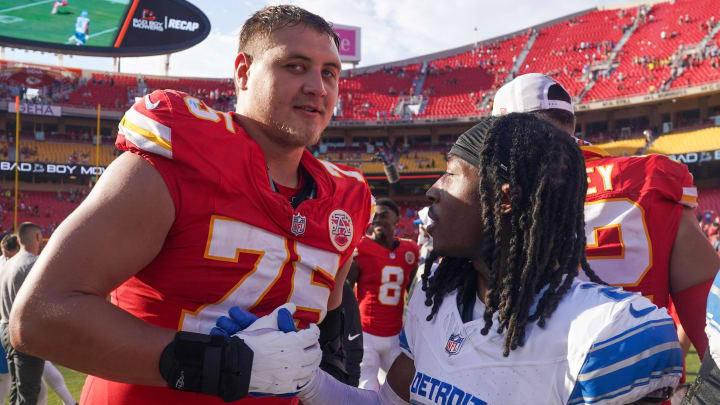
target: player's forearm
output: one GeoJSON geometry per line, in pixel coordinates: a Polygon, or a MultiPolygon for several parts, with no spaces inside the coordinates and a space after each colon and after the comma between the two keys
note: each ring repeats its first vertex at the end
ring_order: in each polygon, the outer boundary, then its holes
{"type": "Polygon", "coordinates": [[[672,294],[673,302],[679,319],[685,333],[696,348],[700,360],[704,356],[708,343],[707,336],[705,333],[705,317],[706,313],[705,309],[709,292],[712,284],[711,280],[696,285],[672,294]]]}
{"type": "Polygon", "coordinates": [[[351,405],[355,404],[360,405],[406,405],[407,403],[397,396],[386,382],[379,392],[357,388],[342,383],[336,380],[323,371],[318,369],[318,374],[313,380],[310,385],[297,395],[304,405],[331,405],[342,404],[351,405]]]}
{"type": "Polygon", "coordinates": [[[40,294],[24,294],[21,289],[20,300],[14,304],[10,322],[10,332],[12,343],[19,351],[52,361],[82,372],[115,381],[136,384],[162,386],[168,385],[160,374],[158,363],[162,351],[173,338],[176,331],[151,325],[112,305],[104,298],[86,294],[75,294],[49,299],[40,294]]]}

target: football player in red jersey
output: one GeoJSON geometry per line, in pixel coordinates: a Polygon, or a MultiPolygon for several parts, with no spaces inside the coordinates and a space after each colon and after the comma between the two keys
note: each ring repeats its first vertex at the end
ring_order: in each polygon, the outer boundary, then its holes
{"type": "MultiPolygon", "coordinates": [[[[694,210],[697,205],[697,191],[686,166],[661,155],[614,157],[609,155],[600,148],[582,144],[589,182],[585,208],[586,234],[588,242],[587,257],[591,266],[604,281],[631,291],[640,292],[660,307],[667,307],[671,298],[683,328],[702,357],[707,347],[707,338],[704,332],[705,302],[713,280],[720,266],[720,259],[699,229],[694,210]]],[[[574,110],[569,94],[559,83],[541,74],[532,73],[519,76],[498,90],[493,105],[493,116],[514,112],[530,112],[550,121],[569,134],[574,134],[575,126],[574,110]]]]}
{"type": "Polygon", "coordinates": [[[395,231],[400,214],[397,204],[389,199],[383,198],[376,201],[376,208],[371,227],[371,236],[364,236],[357,248],[348,278],[352,287],[357,281],[357,292],[363,332],[363,354],[359,387],[375,390],[379,389],[378,374],[381,369],[383,378],[395,359],[400,353],[400,349],[398,336],[402,328],[402,319],[405,292],[416,271],[419,260],[419,246],[411,240],[395,238],[395,231]]]}
{"type": "Polygon", "coordinates": [[[83,204],[68,217],[53,235],[16,302],[10,325],[14,347],[89,374],[81,400],[83,404],[217,404],[229,402],[284,404],[297,403],[296,398],[249,398],[248,393],[295,393],[322,357],[316,344],[342,338],[337,328],[342,287],[353,252],[372,213],[372,196],[361,172],[315,159],[305,146],[316,143],[330,119],[337,98],[340,63],[337,37],[328,23],[320,17],[294,6],[271,6],[257,12],[242,27],[235,65],[237,112],[217,112],[195,97],[176,91],[156,91],[142,98],[123,116],[116,145],[125,152],[112,163],[83,204]],[[260,316],[272,313],[278,320],[293,312],[299,332],[256,331],[228,337],[209,334],[219,316],[235,305],[260,316]],[[309,351],[282,350],[304,345],[309,351]]]}

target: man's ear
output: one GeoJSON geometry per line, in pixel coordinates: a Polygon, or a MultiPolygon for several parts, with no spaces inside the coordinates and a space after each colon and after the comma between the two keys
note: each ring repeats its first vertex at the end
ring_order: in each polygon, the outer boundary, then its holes
{"type": "Polygon", "coordinates": [[[234,79],[238,90],[242,90],[247,88],[248,74],[249,66],[250,68],[251,59],[249,55],[242,52],[237,54],[235,61],[234,79]]]}
{"type": "Polygon", "coordinates": [[[508,183],[504,183],[501,187],[502,198],[501,207],[501,214],[505,215],[510,213],[512,211],[512,207],[510,203],[510,186],[508,183]]]}

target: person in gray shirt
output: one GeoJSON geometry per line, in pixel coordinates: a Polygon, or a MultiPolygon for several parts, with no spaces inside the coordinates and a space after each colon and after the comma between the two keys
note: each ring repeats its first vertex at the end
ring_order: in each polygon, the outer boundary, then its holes
{"type": "Polygon", "coordinates": [[[14,256],[19,251],[20,247],[17,240],[17,236],[14,234],[7,234],[0,241],[0,251],[2,252],[2,256],[0,258],[0,264],[4,265],[4,263],[14,256]]]}
{"type": "Polygon", "coordinates": [[[42,240],[41,228],[36,224],[25,222],[18,227],[17,232],[20,251],[6,262],[0,275],[0,325],[2,329],[1,337],[2,345],[6,352],[11,380],[9,400],[10,405],[36,405],[41,388],[41,381],[45,360],[16,351],[11,345],[8,332],[8,322],[12,305],[19,290],[36,260],[39,253],[42,240]]]}

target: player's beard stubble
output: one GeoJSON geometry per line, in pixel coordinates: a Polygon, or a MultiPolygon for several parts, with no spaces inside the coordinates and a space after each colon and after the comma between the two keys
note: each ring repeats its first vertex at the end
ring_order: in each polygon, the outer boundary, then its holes
{"type": "Polygon", "coordinates": [[[291,125],[287,123],[271,119],[268,123],[262,124],[265,128],[268,137],[277,144],[290,147],[305,147],[315,145],[319,141],[322,130],[318,130],[314,128],[299,128],[300,125],[291,125]]]}

